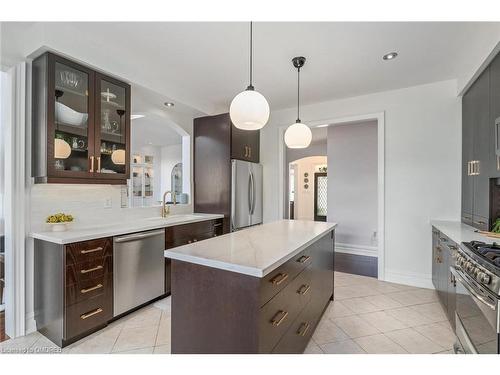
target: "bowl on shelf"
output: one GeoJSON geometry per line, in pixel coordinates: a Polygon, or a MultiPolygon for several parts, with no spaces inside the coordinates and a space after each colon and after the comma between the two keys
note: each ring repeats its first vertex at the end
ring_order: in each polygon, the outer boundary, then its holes
{"type": "Polygon", "coordinates": [[[88,118],[88,113],[82,113],[78,112],[67,106],[59,102],[56,102],[55,113],[56,111],[56,117],[59,122],[65,123],[69,125],[76,126],[82,126],[86,125],[88,118]]]}

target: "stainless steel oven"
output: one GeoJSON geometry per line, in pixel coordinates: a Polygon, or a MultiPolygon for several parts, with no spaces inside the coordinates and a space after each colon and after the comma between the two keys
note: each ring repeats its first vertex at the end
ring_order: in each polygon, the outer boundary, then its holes
{"type": "Polygon", "coordinates": [[[454,351],[462,351],[466,353],[491,354],[496,354],[500,353],[499,340],[499,301],[498,297],[485,288],[461,269],[460,267],[449,267],[457,281],[456,288],[456,334],[459,342],[454,351]]]}

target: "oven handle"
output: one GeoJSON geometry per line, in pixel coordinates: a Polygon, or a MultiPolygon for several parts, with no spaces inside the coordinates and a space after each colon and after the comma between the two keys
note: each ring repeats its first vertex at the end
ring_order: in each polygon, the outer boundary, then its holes
{"type": "Polygon", "coordinates": [[[494,304],[487,300],[487,298],[479,291],[466,281],[464,277],[462,277],[456,269],[455,267],[450,267],[451,271],[454,275],[469,292],[472,295],[480,301],[495,311],[497,308],[496,304],[494,304]]]}

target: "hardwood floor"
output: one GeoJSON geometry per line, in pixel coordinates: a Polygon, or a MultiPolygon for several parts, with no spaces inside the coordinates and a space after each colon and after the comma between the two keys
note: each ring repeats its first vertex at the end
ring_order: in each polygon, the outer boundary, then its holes
{"type": "Polygon", "coordinates": [[[5,334],[5,314],[3,310],[1,313],[0,311],[0,342],[5,341],[10,338],[5,334]]]}

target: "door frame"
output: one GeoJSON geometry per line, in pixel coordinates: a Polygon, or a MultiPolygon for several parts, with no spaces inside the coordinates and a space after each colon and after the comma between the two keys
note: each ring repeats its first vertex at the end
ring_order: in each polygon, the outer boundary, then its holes
{"type": "MultiPolygon", "coordinates": [[[[378,210],[377,216],[378,222],[378,244],[377,249],[378,259],[378,280],[385,280],[385,111],[381,112],[362,114],[345,117],[324,119],[307,121],[310,128],[323,127],[328,123],[328,126],[345,125],[350,123],[354,124],[363,121],[377,121],[377,166],[378,176],[377,180],[378,210]]],[[[278,197],[279,201],[278,210],[278,217],[285,219],[285,205],[287,201],[285,195],[285,173],[288,173],[285,155],[286,146],[284,142],[284,134],[289,125],[279,125],[278,130],[280,140],[278,146],[278,177],[279,181],[278,186],[278,197]]]]}
{"type": "Polygon", "coordinates": [[[327,172],[315,172],[314,175],[314,221],[323,221],[327,221],[327,216],[320,216],[317,215],[317,188],[318,184],[317,183],[318,177],[325,177],[327,176],[327,172]],[[320,217],[322,218],[324,217],[324,220],[323,219],[319,219],[320,217]]]}

